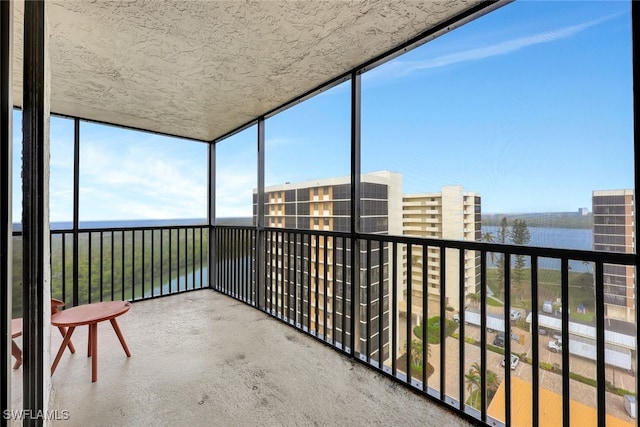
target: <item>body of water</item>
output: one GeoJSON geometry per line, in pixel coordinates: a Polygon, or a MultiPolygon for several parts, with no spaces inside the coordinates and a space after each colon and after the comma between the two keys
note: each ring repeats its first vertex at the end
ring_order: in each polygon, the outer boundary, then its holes
{"type": "MultiPolygon", "coordinates": [[[[533,246],[562,249],[593,250],[593,235],[591,229],[577,228],[530,227],[529,228],[531,239],[528,245],[533,246]]],[[[539,264],[540,268],[549,269],[560,269],[560,260],[544,258],[539,260],[539,264]]],[[[570,261],[569,266],[572,271],[581,272],[591,272],[593,268],[591,265],[586,265],[580,261],[570,261]]],[[[492,234],[495,242],[498,240],[498,231],[500,227],[496,226],[483,226],[482,229],[483,234],[488,232],[492,234]]],[[[488,260],[489,266],[492,267],[496,264],[492,263],[488,260]]],[[[528,267],[529,265],[529,260],[527,256],[526,261],[528,267]]]]}
{"type": "MultiPolygon", "coordinates": [[[[185,275],[184,274],[162,284],[154,286],[153,293],[154,296],[169,294],[171,292],[175,292],[179,290],[189,290],[201,287],[202,282],[208,283],[208,267],[203,267],[202,269],[198,269],[185,275]]],[[[152,291],[150,290],[146,290],[144,297],[151,297],[152,291]]]]}
{"type": "MultiPolygon", "coordinates": [[[[591,229],[577,228],[530,227],[528,228],[531,236],[531,240],[528,245],[551,248],[586,250],[593,250],[593,237],[591,229]]],[[[496,226],[483,226],[482,229],[483,234],[487,232],[491,233],[494,237],[494,242],[498,241],[498,231],[500,227],[496,226]]]]}

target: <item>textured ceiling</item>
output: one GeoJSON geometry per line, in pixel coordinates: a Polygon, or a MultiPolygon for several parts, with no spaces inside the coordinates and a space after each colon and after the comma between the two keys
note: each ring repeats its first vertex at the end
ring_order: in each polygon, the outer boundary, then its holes
{"type": "MultiPolygon", "coordinates": [[[[48,1],[49,58],[51,69],[51,112],[202,140],[213,140],[389,50],[477,4],[477,0],[418,1],[414,0],[328,1],[184,1],[58,1],[48,1]]],[[[16,2],[14,89],[14,103],[20,107],[22,98],[22,4],[16,2]]]]}

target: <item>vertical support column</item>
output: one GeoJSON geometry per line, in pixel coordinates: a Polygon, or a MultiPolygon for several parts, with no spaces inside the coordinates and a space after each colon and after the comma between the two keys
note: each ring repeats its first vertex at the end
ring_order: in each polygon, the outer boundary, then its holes
{"type": "MultiPolygon", "coordinates": [[[[12,139],[12,109],[13,105],[12,96],[12,48],[13,2],[0,1],[0,195],[0,252],[0,374],[1,400],[0,404],[2,412],[11,408],[11,328],[10,323],[12,315],[12,139]]],[[[0,417],[0,426],[5,426],[9,423],[4,417],[0,417]]]]}
{"type": "Polygon", "coordinates": [[[74,176],[73,199],[73,259],[72,306],[76,306],[79,305],[79,292],[78,288],[79,274],[79,267],[78,258],[79,246],[78,242],[79,234],[79,184],[80,140],[80,122],[78,118],[74,118],[74,176]]]}
{"type": "Polygon", "coordinates": [[[351,77],[351,195],[350,229],[351,237],[351,287],[352,291],[351,298],[351,354],[354,355],[360,351],[360,261],[360,243],[357,237],[360,231],[361,159],[361,77],[359,73],[354,71],[351,77]]]}
{"type": "MultiPolygon", "coordinates": [[[[637,201],[638,190],[640,183],[640,174],[638,169],[639,165],[637,160],[640,147],[640,67],[637,63],[640,58],[640,37],[634,30],[640,30],[638,23],[640,16],[640,6],[636,1],[631,1],[632,33],[632,51],[633,85],[634,143],[634,207],[635,223],[634,236],[638,236],[638,221],[640,221],[640,216],[637,201]]],[[[635,385],[636,395],[640,392],[640,375],[638,374],[640,367],[640,363],[637,356],[640,349],[640,328],[636,325],[639,325],[640,319],[639,307],[640,299],[638,288],[638,280],[636,279],[634,294],[634,300],[636,332],[636,364],[635,368],[636,376],[636,381],[635,385]]],[[[635,270],[636,278],[638,277],[638,265],[635,270]]],[[[636,415],[638,423],[640,418],[636,415]]],[[[637,245],[635,249],[637,255],[637,245]]]]}
{"type": "Polygon", "coordinates": [[[208,219],[207,223],[209,236],[208,241],[208,273],[209,287],[213,289],[215,288],[214,281],[217,277],[217,259],[216,254],[215,231],[215,191],[216,185],[215,181],[216,173],[216,158],[215,156],[216,146],[214,141],[208,145],[208,219]]]}
{"type": "Polygon", "coordinates": [[[45,326],[44,312],[48,313],[50,302],[49,221],[48,213],[49,203],[49,112],[48,67],[46,53],[46,6],[44,1],[27,1],[24,6],[24,26],[23,123],[23,166],[22,173],[23,211],[22,215],[23,235],[23,369],[23,404],[27,414],[33,414],[35,418],[25,417],[24,425],[41,426],[44,420],[36,415],[47,411],[50,386],[50,373],[49,369],[50,347],[48,333],[49,315],[45,326]]]}
{"type": "Polygon", "coordinates": [[[257,144],[258,152],[257,167],[258,169],[256,225],[256,250],[257,254],[256,259],[256,306],[261,309],[265,309],[264,304],[261,304],[261,296],[265,293],[260,291],[264,290],[266,274],[265,263],[265,253],[266,249],[265,238],[265,215],[264,211],[265,195],[265,120],[262,116],[258,121],[258,127],[257,144]]]}

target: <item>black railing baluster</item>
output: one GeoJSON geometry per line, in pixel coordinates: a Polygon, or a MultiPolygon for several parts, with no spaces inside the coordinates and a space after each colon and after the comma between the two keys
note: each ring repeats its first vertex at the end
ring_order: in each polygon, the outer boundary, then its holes
{"type": "Polygon", "coordinates": [[[145,230],[141,230],[142,236],[142,246],[141,253],[142,257],[141,276],[141,299],[143,299],[145,295],[145,266],[146,262],[145,255],[145,241],[146,235],[145,230]]]}
{"type": "Polygon", "coordinates": [[[366,340],[365,346],[366,350],[366,359],[369,364],[371,364],[371,346],[372,330],[371,326],[372,322],[372,309],[371,305],[372,293],[372,284],[371,269],[372,265],[371,261],[372,255],[372,240],[365,240],[367,246],[366,251],[366,317],[365,315],[366,323],[365,327],[366,335],[365,334],[366,340]]]}
{"type": "Polygon", "coordinates": [[[332,344],[336,346],[336,306],[336,269],[337,265],[336,256],[336,238],[332,236],[331,240],[332,244],[331,271],[331,283],[332,305],[331,313],[332,333],[332,344]]]}
{"type": "Polygon", "coordinates": [[[121,276],[121,299],[123,300],[127,299],[125,297],[125,232],[123,229],[121,232],[121,259],[122,263],[121,276]]]}
{"type": "Polygon", "coordinates": [[[306,270],[307,270],[307,311],[306,309],[307,317],[307,329],[310,334],[311,332],[311,306],[312,288],[311,284],[312,280],[312,243],[312,235],[310,232],[307,236],[307,243],[308,241],[307,250],[308,258],[306,270]]]}
{"type": "Polygon", "coordinates": [[[421,339],[423,344],[422,353],[423,368],[422,377],[423,391],[427,392],[428,388],[427,370],[428,362],[428,336],[427,338],[428,325],[427,321],[428,317],[428,266],[427,262],[428,258],[428,245],[422,245],[422,314],[422,335],[421,339]]]}
{"type": "Polygon", "coordinates": [[[293,325],[299,328],[301,323],[298,315],[299,309],[299,305],[298,300],[299,296],[298,289],[299,283],[298,276],[299,278],[298,269],[298,233],[294,233],[294,241],[293,252],[294,260],[293,264],[294,276],[294,283],[293,289],[294,293],[293,297],[294,303],[293,317],[294,322],[293,325]]]}
{"type": "Polygon", "coordinates": [[[562,354],[562,412],[563,426],[570,426],[570,400],[569,353],[569,301],[568,262],[567,258],[561,259],[561,285],[562,313],[561,317],[562,329],[561,333],[562,337],[562,345],[563,349],[562,354]]]}
{"type": "Polygon", "coordinates": [[[161,229],[160,232],[160,295],[164,295],[164,271],[165,267],[164,262],[164,229],[161,229]]]}
{"type": "Polygon", "coordinates": [[[172,278],[173,274],[172,267],[172,261],[173,247],[172,236],[173,232],[172,228],[169,228],[168,233],[169,231],[169,239],[168,243],[169,249],[168,247],[169,253],[169,263],[168,268],[169,276],[168,281],[169,279],[169,294],[173,293],[173,287],[172,278]]]}
{"type": "Polygon", "coordinates": [[[602,262],[597,262],[594,270],[595,278],[595,301],[596,323],[596,363],[597,409],[597,423],[598,427],[605,427],[606,423],[606,402],[605,393],[606,389],[605,376],[605,364],[606,360],[605,347],[605,331],[604,276],[604,266],[602,262]]]}
{"type": "Polygon", "coordinates": [[[115,300],[115,265],[114,267],[115,253],[114,249],[115,247],[115,235],[114,231],[111,231],[111,249],[110,253],[111,259],[110,258],[111,280],[111,301],[115,300]]]}
{"type": "Polygon", "coordinates": [[[531,311],[532,321],[531,325],[532,331],[531,335],[532,339],[532,427],[538,427],[539,423],[539,341],[538,337],[539,331],[539,316],[538,309],[539,305],[538,296],[538,257],[534,255],[531,258],[531,290],[532,296],[531,311]]]}
{"type": "Polygon", "coordinates": [[[323,237],[323,268],[324,272],[323,277],[323,306],[324,310],[323,329],[323,337],[325,341],[328,341],[327,323],[328,319],[328,312],[327,314],[328,306],[328,295],[327,291],[328,287],[327,285],[328,275],[328,250],[327,237],[325,234],[323,237]]]}
{"type": "Polygon", "coordinates": [[[135,256],[135,243],[136,237],[135,230],[131,230],[131,260],[132,264],[131,281],[131,300],[135,300],[136,279],[135,256]]]}
{"type": "MultiPolygon", "coordinates": [[[[196,229],[192,227],[191,232],[191,289],[196,289],[196,229]]],[[[200,266],[201,271],[203,266],[200,266]]],[[[202,282],[199,284],[202,285],[202,282]]]]}
{"type": "Polygon", "coordinates": [[[407,265],[407,274],[406,309],[407,314],[406,319],[406,349],[405,353],[406,361],[406,383],[410,385],[411,383],[411,349],[412,345],[411,341],[412,333],[411,327],[412,323],[412,281],[413,277],[412,270],[413,265],[412,256],[412,244],[407,244],[407,257],[406,261],[407,265]]]}
{"type": "Polygon", "coordinates": [[[342,271],[342,321],[341,325],[342,335],[342,350],[346,350],[346,334],[347,322],[346,309],[347,305],[346,303],[347,297],[346,293],[347,287],[347,271],[346,267],[347,253],[346,249],[347,247],[347,240],[344,236],[342,239],[342,267],[341,265],[342,271]]]}
{"type": "MultiPolygon", "coordinates": [[[[487,353],[486,355],[487,345],[486,341],[487,337],[486,331],[487,323],[486,318],[487,312],[486,308],[487,298],[487,266],[486,260],[487,254],[486,250],[481,250],[481,276],[480,281],[481,285],[480,300],[480,366],[482,371],[480,374],[481,417],[481,421],[486,423],[486,419],[487,397],[485,392],[486,388],[486,375],[483,374],[486,370],[487,362],[487,353]]],[[[461,317],[461,325],[464,325],[464,312],[461,317]]]]}
{"type": "Polygon", "coordinates": [[[151,257],[150,261],[151,277],[151,285],[150,294],[152,298],[154,297],[155,289],[155,275],[156,277],[155,270],[155,231],[157,230],[151,230],[151,252],[150,257],[151,257]]]}
{"type": "Polygon", "coordinates": [[[176,230],[176,278],[177,292],[180,292],[181,286],[181,280],[180,273],[181,269],[180,250],[180,230],[178,227],[176,230]]]}
{"type": "Polygon", "coordinates": [[[511,377],[510,373],[511,346],[510,315],[511,297],[511,253],[505,254],[504,267],[504,337],[505,351],[504,358],[505,362],[504,366],[505,384],[505,425],[510,426],[511,424],[511,377]]]}
{"type": "Polygon", "coordinates": [[[66,302],[66,234],[63,232],[61,236],[62,244],[61,252],[62,254],[62,269],[61,267],[62,275],[62,300],[66,302]]]}
{"type": "Polygon", "coordinates": [[[397,343],[397,337],[395,323],[398,318],[398,308],[397,289],[398,285],[397,280],[397,260],[398,246],[397,242],[393,242],[390,257],[392,264],[392,270],[393,274],[392,279],[392,295],[390,296],[390,300],[393,323],[390,323],[390,328],[392,341],[392,345],[390,350],[392,355],[391,364],[392,377],[396,377],[397,373],[396,361],[397,357],[396,347],[397,343]]]}
{"type": "Polygon", "coordinates": [[[103,283],[104,277],[104,258],[103,260],[104,252],[104,235],[103,237],[104,232],[100,230],[100,260],[99,264],[100,268],[100,275],[99,273],[100,281],[100,299],[99,299],[102,303],[103,299],[103,295],[104,289],[103,283]]]}
{"type": "Polygon", "coordinates": [[[464,406],[465,376],[465,339],[464,316],[466,297],[466,288],[465,283],[466,281],[464,272],[465,250],[461,249],[459,252],[459,262],[460,266],[459,273],[459,279],[458,290],[459,294],[458,303],[459,308],[458,313],[458,320],[459,324],[458,333],[458,351],[459,355],[458,360],[458,376],[459,410],[464,412],[465,407],[464,406]]]}
{"type": "Polygon", "coordinates": [[[88,270],[87,275],[87,286],[88,290],[87,295],[87,303],[91,304],[92,300],[92,261],[92,234],[89,230],[88,235],[88,251],[87,256],[88,260],[87,265],[88,270]]]}
{"type": "MultiPolygon", "coordinates": [[[[441,267],[440,282],[440,314],[439,312],[440,320],[440,399],[444,400],[445,396],[446,378],[445,362],[446,360],[446,318],[445,314],[446,298],[446,288],[447,284],[446,277],[446,248],[443,246],[440,247],[440,263],[441,267]]],[[[424,317],[425,321],[424,326],[426,329],[426,312],[424,317]]]]}

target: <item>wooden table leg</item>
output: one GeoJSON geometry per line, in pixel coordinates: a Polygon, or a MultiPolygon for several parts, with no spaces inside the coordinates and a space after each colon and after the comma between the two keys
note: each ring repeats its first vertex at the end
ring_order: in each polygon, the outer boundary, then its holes
{"type": "Polygon", "coordinates": [[[117,322],[115,318],[111,319],[110,319],[112,326],[115,331],[124,350],[127,357],[131,357],[131,355],[127,345],[121,331],[117,322]]]}
{"type": "Polygon", "coordinates": [[[75,327],[73,326],[68,328],[67,332],[65,335],[57,354],[55,359],[51,368],[51,374],[52,376],[54,372],[64,351],[68,344],[75,329],[75,327]]]}
{"type": "Polygon", "coordinates": [[[15,342],[16,341],[12,340],[12,355],[15,359],[16,357],[16,362],[14,363],[13,368],[14,370],[19,368],[21,366],[22,362],[22,352],[21,350],[15,342]]]}
{"type": "MultiPolygon", "coordinates": [[[[70,341],[69,340],[68,347],[71,352],[71,353],[75,353],[75,349],[72,342],[70,341]]],[[[59,330],[63,338],[65,338],[64,337],[66,333],[66,328],[62,327],[58,327],[59,330]]]]}
{"type": "Polygon", "coordinates": [[[90,331],[90,338],[91,340],[90,344],[91,348],[92,366],[92,382],[97,382],[97,362],[98,358],[97,345],[97,338],[98,340],[97,331],[97,323],[93,323],[89,325],[90,331]]]}
{"type": "Polygon", "coordinates": [[[91,357],[92,354],[91,353],[92,347],[91,349],[92,337],[92,329],[91,325],[89,325],[88,332],[87,351],[87,357],[91,357]]]}

